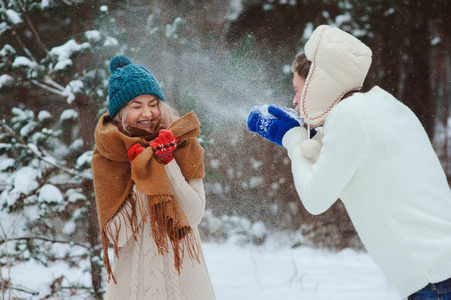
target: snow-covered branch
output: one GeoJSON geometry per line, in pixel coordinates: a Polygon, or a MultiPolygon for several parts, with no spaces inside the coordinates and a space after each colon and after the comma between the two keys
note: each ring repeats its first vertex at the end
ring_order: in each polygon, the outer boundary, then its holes
{"type": "Polygon", "coordinates": [[[47,157],[43,156],[41,152],[39,150],[36,145],[32,144],[30,144],[25,141],[18,135],[17,135],[15,131],[6,124],[5,120],[2,120],[0,124],[8,133],[12,136],[22,145],[29,149],[37,158],[54,167],[59,169],[64,172],[73,176],[78,176],[85,179],[91,179],[90,177],[81,173],[76,170],[68,168],[64,166],[58,164],[51,160],[47,157]]]}

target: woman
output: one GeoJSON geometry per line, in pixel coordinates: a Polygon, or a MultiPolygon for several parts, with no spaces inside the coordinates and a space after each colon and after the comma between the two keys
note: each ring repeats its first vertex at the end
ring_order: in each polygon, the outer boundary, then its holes
{"type": "Polygon", "coordinates": [[[205,205],[205,196],[202,180],[204,176],[203,151],[196,138],[200,132],[199,121],[192,112],[180,118],[171,107],[166,104],[161,88],[152,73],[144,67],[132,63],[126,56],[117,56],[110,61],[111,76],[109,80],[109,112],[101,117],[95,131],[96,146],[93,153],[92,166],[98,214],[104,249],[104,261],[109,277],[106,299],[216,299],[204,259],[197,225],[200,223],[205,205]],[[108,254],[109,241],[113,244],[116,261],[111,269],[108,254]]]}
{"type": "Polygon", "coordinates": [[[360,92],[371,63],[371,50],[356,38],[338,28],[322,25],[315,30],[305,46],[305,55],[300,55],[293,63],[293,84],[296,94],[293,103],[301,121],[275,106],[269,106],[267,114],[263,114],[259,108],[253,110],[248,119],[249,129],[276,143],[285,147],[292,162],[292,171],[296,189],[305,208],[312,214],[324,213],[339,197],[342,201],[366,249],[385,275],[388,283],[397,290],[403,300],[434,299],[446,300],[451,299],[451,193],[446,176],[423,127],[418,119],[411,110],[377,85],[367,92],[360,92]],[[317,152],[306,155],[307,145],[312,144],[306,127],[315,127],[323,124],[324,129],[320,147],[316,147],[317,152]]]}

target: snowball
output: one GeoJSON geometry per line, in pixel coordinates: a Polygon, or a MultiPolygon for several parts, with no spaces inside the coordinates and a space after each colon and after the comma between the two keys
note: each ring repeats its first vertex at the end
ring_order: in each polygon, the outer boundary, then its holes
{"type": "Polygon", "coordinates": [[[62,194],[59,189],[55,186],[51,184],[45,184],[40,190],[38,201],[42,203],[43,202],[50,203],[54,202],[59,203],[63,202],[64,198],[62,194]]]}

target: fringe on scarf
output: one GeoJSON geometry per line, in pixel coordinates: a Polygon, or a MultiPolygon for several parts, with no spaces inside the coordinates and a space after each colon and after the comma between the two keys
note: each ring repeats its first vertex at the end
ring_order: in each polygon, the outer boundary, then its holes
{"type": "Polygon", "coordinates": [[[171,195],[156,195],[154,196],[142,194],[138,192],[125,200],[124,203],[113,218],[103,227],[102,234],[104,263],[108,274],[108,282],[112,279],[117,285],[110,263],[108,253],[109,240],[107,236],[112,237],[115,257],[119,260],[118,251],[118,244],[119,232],[122,226],[127,226],[132,233],[134,240],[137,241],[137,237],[139,230],[137,214],[139,213],[143,222],[151,226],[151,233],[160,255],[164,255],[169,252],[171,247],[174,254],[174,266],[179,276],[186,253],[192,261],[196,260],[200,265],[199,252],[199,242],[188,222],[187,218],[182,209],[175,196],[171,195]],[[113,221],[119,213],[121,215],[119,224],[113,221]],[[125,205],[131,205],[131,213],[124,208],[125,205]]]}

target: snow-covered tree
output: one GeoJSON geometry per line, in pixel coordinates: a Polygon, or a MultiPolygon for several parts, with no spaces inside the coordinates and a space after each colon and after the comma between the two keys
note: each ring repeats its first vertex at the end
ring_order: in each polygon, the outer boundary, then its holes
{"type": "MultiPolygon", "coordinates": [[[[94,129],[96,120],[106,111],[109,60],[116,54],[126,54],[133,58],[141,45],[130,47],[126,31],[110,13],[109,1],[72,0],[58,1],[14,0],[6,1],[0,0],[0,41],[4,42],[0,52],[0,91],[7,101],[14,103],[11,113],[2,118],[0,129],[0,264],[2,268],[33,260],[45,266],[63,264],[61,271],[42,290],[34,290],[15,284],[15,273],[0,273],[3,296],[8,298],[35,296],[40,299],[47,297],[63,298],[72,295],[101,299],[103,291],[101,248],[90,164],[94,142],[94,129]],[[65,276],[69,270],[76,272],[77,276],[65,276]]],[[[161,24],[153,22],[150,16],[146,29],[148,42],[158,45],[165,41],[178,40],[178,30],[184,22],[180,17],[164,25],[165,31],[160,30],[161,24]]]]}

